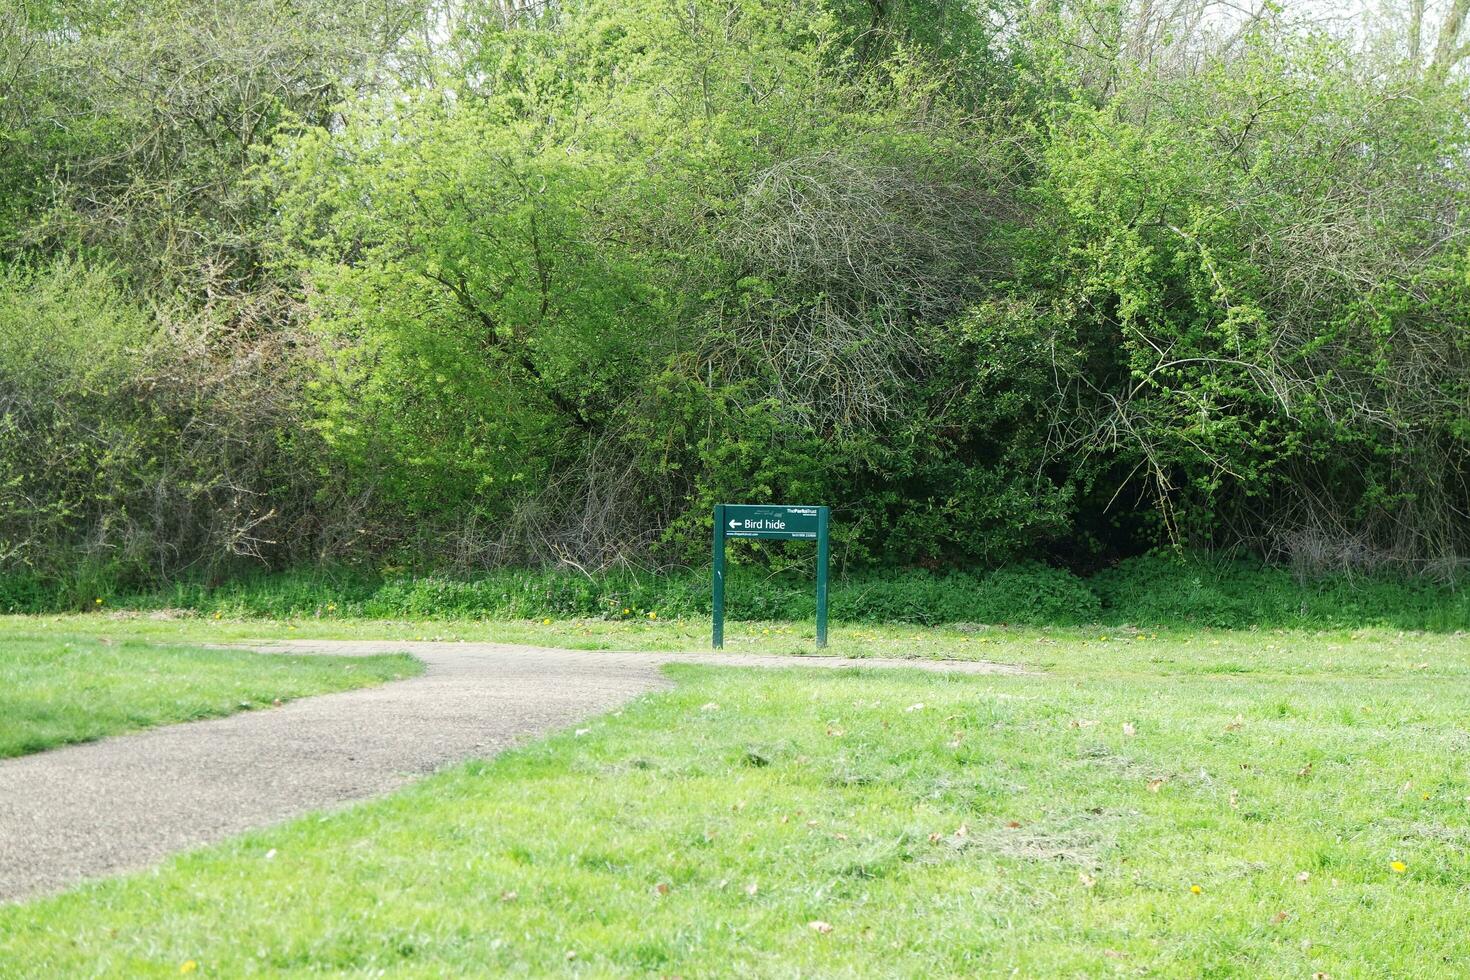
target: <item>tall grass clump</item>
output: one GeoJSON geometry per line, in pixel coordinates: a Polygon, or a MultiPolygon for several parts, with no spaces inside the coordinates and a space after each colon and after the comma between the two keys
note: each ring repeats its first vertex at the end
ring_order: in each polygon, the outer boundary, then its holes
{"type": "MultiPolygon", "coordinates": [[[[1416,577],[1337,575],[1306,578],[1264,564],[1199,556],[1152,556],[1130,559],[1086,578],[1042,564],[1023,564],[990,571],[933,572],[921,569],[870,571],[834,576],[829,609],[833,622],[932,625],[972,623],[1065,627],[1092,624],[1182,628],[1356,629],[1366,627],[1442,631],[1470,629],[1470,591],[1416,577]]],[[[0,577],[0,612],[46,612],[101,608],[170,609],[236,617],[283,619],[324,616],[387,620],[564,619],[704,618],[712,613],[708,571],[693,569],[656,573],[623,570],[591,575],[564,569],[502,569],[472,576],[333,568],[238,577],[215,584],[191,580],[153,591],[111,591],[105,575],[91,573],[61,587],[35,576],[0,577]]],[[[734,620],[811,620],[815,615],[815,588],[810,574],[741,565],[727,571],[727,616],[734,620]]]]}

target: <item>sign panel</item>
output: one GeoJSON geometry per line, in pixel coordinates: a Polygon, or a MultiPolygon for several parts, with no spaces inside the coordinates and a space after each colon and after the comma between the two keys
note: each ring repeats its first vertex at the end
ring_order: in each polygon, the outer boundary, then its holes
{"type": "Polygon", "coordinates": [[[725,592],[725,543],[727,538],[787,540],[813,540],[816,544],[816,644],[819,649],[826,646],[827,632],[829,541],[828,536],[830,513],[826,506],[760,505],[717,504],[714,508],[712,546],[712,646],[723,648],[725,592]]]}
{"type": "Polygon", "coordinates": [[[817,540],[819,507],[811,506],[734,505],[727,504],[724,508],[723,526],[728,537],[786,540],[817,540]]]}

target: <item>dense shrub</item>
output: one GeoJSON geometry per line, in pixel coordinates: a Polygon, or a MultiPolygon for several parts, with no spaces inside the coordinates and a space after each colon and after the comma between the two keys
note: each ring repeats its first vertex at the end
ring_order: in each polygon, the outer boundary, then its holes
{"type": "Polygon", "coordinates": [[[221,323],[209,315],[144,308],[120,285],[113,270],[64,260],[51,266],[0,268],[0,574],[56,594],[64,603],[79,604],[102,590],[153,585],[182,570],[218,577],[263,561],[317,557],[329,546],[340,521],[353,519],[299,421],[292,345],[284,334],[253,332],[246,323],[221,323]]]}
{"type": "MultiPolygon", "coordinates": [[[[698,577],[602,572],[696,567],[706,560],[711,506],[719,501],[829,503],[843,614],[919,622],[977,618],[1067,622],[1100,614],[1083,587],[1028,560],[1087,572],[1158,548],[1255,556],[1300,570],[1407,571],[1448,582],[1470,566],[1470,28],[1462,0],[1334,26],[1272,3],[1240,22],[1213,1],[580,0],[478,4],[450,18],[431,0],[132,0],[71,0],[0,8],[0,568],[13,604],[35,603],[34,588],[75,607],[93,592],[288,568],[414,568],[443,576],[375,584],[359,601],[384,614],[700,608],[698,577]],[[511,567],[588,569],[591,579],[497,572],[511,567]]],[[[1390,596],[1419,609],[1439,593],[1351,583],[1255,593],[1225,570],[1152,573],[1130,564],[1108,579],[1151,615],[1230,623],[1377,615],[1390,596]]],[[[731,600],[739,616],[806,609],[794,551],[756,547],[763,573],[731,600]]]]}

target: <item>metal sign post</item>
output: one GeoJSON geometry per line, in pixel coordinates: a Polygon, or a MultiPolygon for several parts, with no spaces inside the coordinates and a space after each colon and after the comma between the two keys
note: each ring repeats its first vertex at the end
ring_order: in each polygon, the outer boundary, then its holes
{"type": "Polygon", "coordinates": [[[823,649],[827,642],[829,540],[828,538],[830,508],[823,506],[755,505],[717,504],[714,509],[712,556],[712,587],[713,609],[712,644],[715,649],[723,648],[725,589],[725,538],[747,538],[773,540],[815,540],[817,548],[816,646],[823,649]]]}

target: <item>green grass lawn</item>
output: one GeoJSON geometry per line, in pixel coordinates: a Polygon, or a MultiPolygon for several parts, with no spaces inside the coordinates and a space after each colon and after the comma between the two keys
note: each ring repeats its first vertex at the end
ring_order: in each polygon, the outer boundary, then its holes
{"type": "MultiPolygon", "coordinates": [[[[896,658],[986,660],[1027,665],[1065,674],[1253,674],[1436,677],[1470,677],[1470,637],[1462,633],[1432,633],[1370,629],[1353,631],[1217,630],[1135,627],[985,627],[832,624],[827,650],[815,650],[812,623],[735,622],[727,624],[725,652],[896,658]]],[[[118,612],[102,614],[0,617],[0,627],[42,633],[48,630],[98,637],[129,637],[165,643],[223,643],[264,639],[382,639],[490,641],[588,650],[707,651],[709,644],[709,621],[685,620],[608,621],[595,619],[550,621],[456,620],[368,620],[328,616],[282,620],[118,612]]]]}
{"type": "Polygon", "coordinates": [[[0,634],[0,759],[158,724],[214,717],[308,695],[361,687],[420,673],[423,666],[406,656],[357,657],[281,656],[163,645],[140,638],[112,639],[105,630],[77,633],[55,629],[56,625],[9,618],[0,634]]]}
{"type": "MultiPolygon", "coordinates": [[[[160,871],[87,886],[62,896],[0,909],[0,976],[295,973],[683,975],[1018,975],[1463,976],[1470,970],[1470,711],[1470,642],[1454,635],[999,631],[965,634],[907,629],[837,630],[833,652],[987,655],[1047,668],[1031,676],[943,677],[897,671],[761,672],[703,667],[673,668],[680,687],[509,754],[438,776],[382,801],[296,822],[173,860],[160,871]]],[[[444,633],[628,647],[674,644],[699,624],[600,629],[595,623],[381,626],[96,620],[128,634],[444,633]]],[[[743,623],[740,649],[796,649],[797,638],[743,623]]]]}

